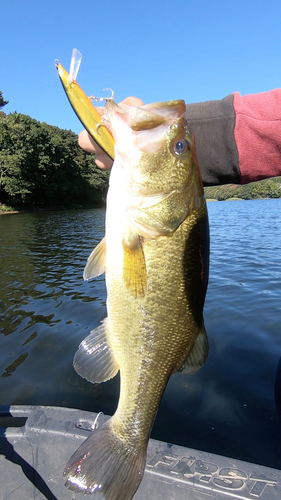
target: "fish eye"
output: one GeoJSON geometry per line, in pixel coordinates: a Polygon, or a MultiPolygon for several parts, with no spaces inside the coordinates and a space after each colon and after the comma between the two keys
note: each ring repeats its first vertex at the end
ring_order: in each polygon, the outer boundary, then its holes
{"type": "Polygon", "coordinates": [[[183,154],[188,150],[190,146],[188,142],[185,139],[181,138],[182,139],[178,139],[172,143],[172,153],[178,156],[183,154]]]}

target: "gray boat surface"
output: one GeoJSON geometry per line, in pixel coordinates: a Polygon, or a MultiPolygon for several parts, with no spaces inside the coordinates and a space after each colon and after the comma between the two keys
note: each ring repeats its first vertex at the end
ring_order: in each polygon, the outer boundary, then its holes
{"type": "MultiPolygon", "coordinates": [[[[63,470],[66,463],[72,454],[95,427],[100,425],[110,417],[101,414],[66,408],[35,406],[0,407],[0,500],[78,500],[84,498],[84,494],[72,492],[64,486],[63,470]]],[[[274,469],[230,458],[150,439],[148,447],[146,468],[143,480],[133,500],[213,500],[242,499],[281,500],[281,470],[274,469]]]]}

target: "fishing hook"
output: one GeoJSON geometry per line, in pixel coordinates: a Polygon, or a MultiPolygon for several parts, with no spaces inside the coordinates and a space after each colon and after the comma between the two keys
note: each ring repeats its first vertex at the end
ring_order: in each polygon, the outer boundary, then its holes
{"type": "Polygon", "coordinates": [[[101,414],[102,416],[103,414],[103,412],[99,412],[96,417],[92,426],[93,431],[94,430],[98,428],[98,424],[97,422],[101,414]]]}
{"type": "Polygon", "coordinates": [[[114,95],[114,91],[110,88],[105,88],[104,91],[111,91],[112,95],[109,97],[101,97],[89,96],[90,99],[94,100],[99,103],[103,101],[114,100],[117,98],[114,95]]]}

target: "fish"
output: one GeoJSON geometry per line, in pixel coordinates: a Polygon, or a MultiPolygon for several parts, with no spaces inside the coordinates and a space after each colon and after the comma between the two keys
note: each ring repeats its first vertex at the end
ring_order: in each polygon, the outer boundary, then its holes
{"type": "Polygon", "coordinates": [[[133,107],[124,110],[113,101],[107,101],[105,108],[106,121],[115,141],[115,158],[110,177],[106,211],[105,236],[89,256],[84,272],[84,279],[88,280],[105,273],[107,293],[107,318],[82,341],[74,358],[74,367],[79,375],[95,384],[111,379],[120,371],[120,394],[117,409],[113,416],[90,435],[74,453],[65,467],[66,486],[76,492],[99,493],[107,500],[131,500],[140,485],[145,469],[147,446],[154,421],[163,393],[171,375],[176,372],[193,373],[203,366],[208,354],[208,342],[203,319],[203,310],[208,281],[209,263],[209,236],[208,217],[194,140],[185,117],[185,101],[178,100],[133,107]]]}

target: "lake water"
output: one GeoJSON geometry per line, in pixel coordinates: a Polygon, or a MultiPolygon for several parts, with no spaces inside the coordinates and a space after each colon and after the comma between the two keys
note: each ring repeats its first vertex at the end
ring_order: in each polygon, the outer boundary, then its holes
{"type": "MultiPolygon", "coordinates": [[[[281,409],[281,363],[279,367],[280,384],[276,386],[277,401],[274,396],[274,383],[281,351],[281,200],[264,200],[208,203],[211,237],[211,259],[210,280],[205,309],[205,322],[210,344],[210,354],[205,366],[194,376],[176,374],[171,378],[164,395],[152,433],[154,438],[281,469],[281,431],[277,410],[281,409]]],[[[0,254],[1,285],[0,290],[0,405],[21,404],[63,406],[113,414],[117,404],[119,392],[119,377],[101,385],[92,385],[78,376],[72,367],[72,359],[80,342],[106,315],[106,292],[103,276],[89,283],[83,282],[82,273],[88,255],[104,234],[104,209],[0,215],[1,248],[0,254]]]]}

